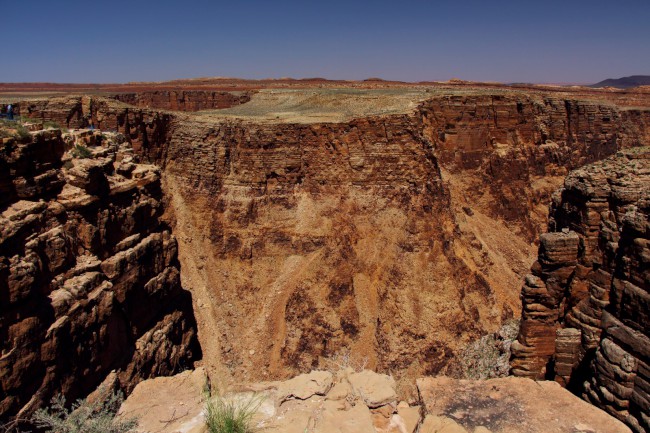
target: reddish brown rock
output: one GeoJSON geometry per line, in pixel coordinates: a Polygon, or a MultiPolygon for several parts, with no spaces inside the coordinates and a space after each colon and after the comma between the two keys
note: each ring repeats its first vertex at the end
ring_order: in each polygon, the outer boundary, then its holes
{"type": "Polygon", "coordinates": [[[129,392],[143,378],[175,373],[200,356],[190,295],[181,287],[175,240],[161,221],[162,205],[159,175],[147,175],[151,170],[142,167],[139,179],[130,179],[114,172],[114,164],[129,147],[111,134],[90,133],[74,134],[62,138],[59,130],[34,133],[31,142],[9,142],[0,156],[0,166],[8,167],[14,178],[15,189],[5,196],[0,221],[0,293],[3,309],[0,315],[0,334],[2,338],[2,356],[0,360],[0,420],[7,421],[14,417],[25,418],[36,409],[48,403],[53,394],[62,393],[70,400],[83,397],[98,386],[111,372],[119,388],[129,392]],[[63,151],[74,142],[90,145],[93,157],[86,159],[72,158],[63,151]],[[30,189],[21,188],[16,179],[35,179],[30,189]],[[39,188],[39,176],[55,174],[39,188]],[[117,187],[133,181],[131,188],[117,187]]]}
{"type": "MultiPolygon", "coordinates": [[[[642,125],[631,131],[630,119],[614,106],[525,93],[432,96],[399,113],[343,119],[337,123],[318,123],[303,117],[290,124],[272,117],[261,120],[153,111],[99,98],[66,98],[29,102],[24,108],[34,114],[76,125],[92,120],[96,126],[120,131],[132,142],[135,156],[162,166],[163,183],[171,198],[167,213],[178,239],[184,283],[196,295],[201,335],[220,335],[203,341],[209,371],[219,371],[243,379],[283,378],[323,364],[324,360],[350,348],[360,362],[366,359],[369,367],[413,376],[444,371],[462,347],[480,334],[495,331],[501,321],[518,312],[518,279],[529,265],[530,244],[546,220],[546,202],[567,170],[611,154],[620,148],[635,145],[642,125]]],[[[554,300],[568,280],[569,263],[557,270],[529,314],[553,318],[554,300]]],[[[536,334],[553,354],[556,328],[546,326],[536,334]]],[[[571,254],[576,244],[571,242],[552,254],[571,254]]],[[[93,238],[90,228],[80,232],[89,241],[93,238]]]]}
{"type": "Polygon", "coordinates": [[[571,230],[568,234],[551,232],[544,238],[570,236],[578,239],[579,248],[573,248],[562,254],[561,263],[551,261],[543,238],[539,263],[532,271],[540,278],[530,277],[522,291],[523,309],[521,330],[514,348],[513,373],[521,376],[554,378],[628,424],[635,431],[644,432],[650,430],[647,393],[649,346],[650,264],[650,148],[639,148],[619,153],[614,157],[572,172],[566,179],[564,188],[555,196],[551,211],[549,229],[558,231],[571,230]],[[530,313],[543,303],[548,308],[542,313],[530,313]],[[549,331],[560,327],[555,335],[549,331]]]}
{"type": "Polygon", "coordinates": [[[228,108],[248,102],[252,93],[246,91],[242,92],[206,91],[188,90],[167,91],[161,90],[157,91],[118,94],[113,96],[114,99],[135,106],[168,110],[189,111],[195,111],[228,108]]]}

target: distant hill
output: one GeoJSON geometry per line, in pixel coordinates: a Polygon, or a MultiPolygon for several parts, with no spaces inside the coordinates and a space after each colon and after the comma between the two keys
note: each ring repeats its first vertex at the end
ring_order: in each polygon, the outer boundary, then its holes
{"type": "Polygon", "coordinates": [[[640,86],[645,85],[650,85],[650,75],[635,75],[633,76],[624,77],[616,79],[607,79],[595,84],[594,84],[589,87],[607,87],[628,88],[640,86]]]}

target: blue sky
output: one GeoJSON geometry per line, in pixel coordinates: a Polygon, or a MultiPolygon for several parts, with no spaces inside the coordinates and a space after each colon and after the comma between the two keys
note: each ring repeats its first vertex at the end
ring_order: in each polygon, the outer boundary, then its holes
{"type": "Polygon", "coordinates": [[[636,1],[529,0],[383,1],[307,1],[238,0],[225,1],[182,0],[40,1],[0,0],[0,60],[0,82],[109,82],[152,81],[209,76],[225,76],[247,78],[292,77],[296,78],[363,79],[369,77],[410,81],[460,79],[507,82],[566,82],[591,83],[607,78],[650,73],[650,0],[636,1]]]}

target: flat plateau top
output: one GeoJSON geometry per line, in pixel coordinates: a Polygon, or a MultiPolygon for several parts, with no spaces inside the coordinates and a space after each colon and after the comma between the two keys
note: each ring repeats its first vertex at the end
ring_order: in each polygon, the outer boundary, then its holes
{"type": "Polygon", "coordinates": [[[304,123],[325,122],[341,122],[360,117],[406,113],[413,111],[418,104],[434,95],[429,89],[342,89],[304,89],[298,90],[276,89],[264,89],[253,94],[249,102],[229,108],[216,110],[199,111],[194,114],[203,117],[248,119],[258,122],[304,123]]]}
{"type": "Polygon", "coordinates": [[[427,99],[444,96],[506,96],[553,97],[571,99],[584,99],[607,105],[612,104],[624,108],[650,109],[650,93],[631,93],[625,94],[597,92],[574,92],[555,89],[549,91],[545,89],[525,90],[506,86],[484,87],[462,86],[414,86],[408,87],[375,89],[363,88],[327,88],[275,89],[262,89],[255,92],[249,102],[229,108],[199,111],[190,114],[205,120],[215,120],[233,118],[252,121],[256,123],[301,123],[344,122],[357,118],[412,113],[418,105],[427,99]]]}

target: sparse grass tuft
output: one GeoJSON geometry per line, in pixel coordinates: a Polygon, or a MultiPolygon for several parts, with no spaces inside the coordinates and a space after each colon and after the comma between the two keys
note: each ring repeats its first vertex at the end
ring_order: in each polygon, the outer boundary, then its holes
{"type": "Polygon", "coordinates": [[[86,400],[78,400],[69,410],[65,406],[65,398],[60,395],[52,399],[50,408],[37,411],[32,418],[33,424],[48,433],[124,433],[133,432],[138,423],[136,419],[117,419],[116,415],[123,400],[122,394],[119,392],[110,394],[105,401],[90,402],[86,400]]]}
{"type": "Polygon", "coordinates": [[[0,138],[7,138],[12,137],[24,142],[31,140],[31,135],[27,129],[20,122],[14,121],[4,120],[0,120],[0,138]]]}
{"type": "Polygon", "coordinates": [[[221,396],[210,396],[207,400],[205,408],[206,419],[206,423],[209,433],[252,433],[254,430],[252,423],[253,417],[259,408],[263,401],[263,397],[259,395],[251,395],[253,396],[242,398],[235,398],[228,400],[221,396]]]}
{"type": "Polygon", "coordinates": [[[43,128],[46,129],[59,129],[63,132],[68,132],[68,128],[64,127],[61,126],[58,122],[52,121],[47,121],[43,122],[43,128]]]}

